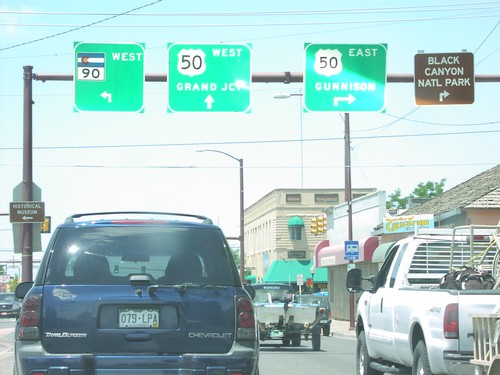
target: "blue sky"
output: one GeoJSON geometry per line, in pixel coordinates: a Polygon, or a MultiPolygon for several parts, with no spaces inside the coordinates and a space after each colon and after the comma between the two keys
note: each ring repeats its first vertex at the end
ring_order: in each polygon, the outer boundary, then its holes
{"type": "MultiPolygon", "coordinates": [[[[145,83],[144,113],[73,112],[73,82],[35,81],[33,85],[33,180],[42,190],[42,200],[55,225],[72,213],[111,210],[154,210],[195,213],[212,217],[230,237],[239,234],[239,193],[238,162],[220,154],[195,152],[201,149],[216,149],[245,160],[245,208],[274,189],[288,188],[344,188],[344,165],[343,114],[336,112],[301,113],[299,96],[281,100],[272,98],[276,92],[301,93],[302,84],[252,84],[252,113],[167,113],[167,83],[145,83]]],[[[167,43],[251,43],[252,72],[302,72],[304,68],[304,44],[387,44],[387,73],[413,74],[415,53],[448,53],[466,51],[474,53],[475,74],[500,74],[500,1],[306,1],[154,1],[99,1],[71,2],[59,0],[25,1],[0,1],[0,213],[7,213],[12,199],[12,190],[22,179],[23,103],[22,66],[31,65],[34,73],[72,74],[74,59],[73,42],[102,43],[140,42],[145,44],[145,72],[167,74],[167,43]]],[[[415,103],[413,83],[392,83],[386,85],[386,109],[385,113],[357,112],[350,114],[352,179],[353,188],[373,187],[391,193],[399,187],[406,196],[421,182],[446,180],[446,190],[498,164],[500,137],[499,83],[475,83],[475,104],[419,107],[415,103]]],[[[11,255],[12,233],[8,217],[0,217],[0,258],[11,255]]]]}

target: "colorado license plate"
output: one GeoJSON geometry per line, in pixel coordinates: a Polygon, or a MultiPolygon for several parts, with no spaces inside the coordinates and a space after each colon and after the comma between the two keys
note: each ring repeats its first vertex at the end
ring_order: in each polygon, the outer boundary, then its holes
{"type": "Polygon", "coordinates": [[[127,308],[123,309],[119,309],[119,328],[159,328],[159,309],[140,309],[127,308]]]}

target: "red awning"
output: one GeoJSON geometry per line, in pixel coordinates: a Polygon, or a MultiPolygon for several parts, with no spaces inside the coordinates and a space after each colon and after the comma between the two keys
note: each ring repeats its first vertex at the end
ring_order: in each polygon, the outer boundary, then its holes
{"type": "MultiPolygon", "coordinates": [[[[334,246],[319,247],[316,254],[317,258],[317,267],[323,267],[347,264],[350,262],[344,259],[345,249],[344,243],[333,245],[334,246]]],[[[359,241],[359,259],[353,262],[371,262],[374,253],[379,244],[378,237],[373,236],[359,241]]]]}

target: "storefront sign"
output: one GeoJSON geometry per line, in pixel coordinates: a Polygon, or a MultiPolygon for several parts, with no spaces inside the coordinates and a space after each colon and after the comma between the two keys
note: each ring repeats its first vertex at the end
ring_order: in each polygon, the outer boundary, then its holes
{"type": "Polygon", "coordinates": [[[385,234],[399,233],[414,232],[416,228],[434,228],[434,216],[431,214],[427,214],[425,215],[402,216],[392,217],[385,217],[383,221],[383,229],[385,234]]]}

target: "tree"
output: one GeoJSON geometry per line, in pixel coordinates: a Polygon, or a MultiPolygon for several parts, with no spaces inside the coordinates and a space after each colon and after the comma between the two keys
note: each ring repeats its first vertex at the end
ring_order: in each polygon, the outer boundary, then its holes
{"type": "Polygon", "coordinates": [[[411,198],[430,199],[435,197],[443,193],[444,187],[446,180],[444,177],[440,182],[433,182],[429,181],[425,183],[419,183],[412,193],[406,197],[402,197],[401,189],[396,189],[393,193],[388,196],[389,199],[386,203],[386,209],[403,209],[407,208],[408,204],[408,199],[411,198]]]}
{"type": "Polygon", "coordinates": [[[426,183],[419,183],[412,193],[410,194],[410,198],[426,198],[430,199],[434,197],[443,193],[443,189],[446,179],[444,178],[439,182],[433,182],[429,181],[426,183]]]}

